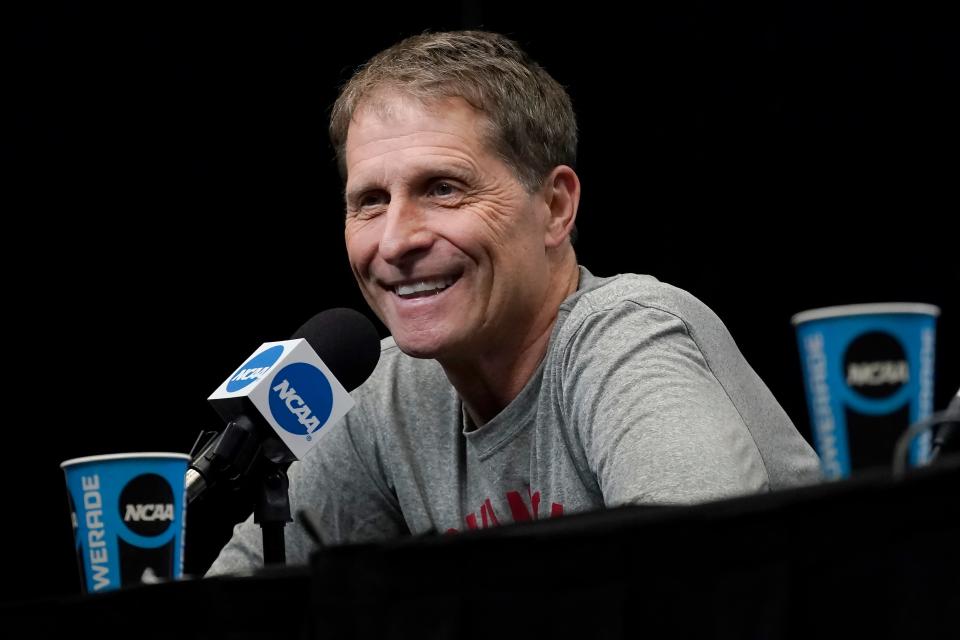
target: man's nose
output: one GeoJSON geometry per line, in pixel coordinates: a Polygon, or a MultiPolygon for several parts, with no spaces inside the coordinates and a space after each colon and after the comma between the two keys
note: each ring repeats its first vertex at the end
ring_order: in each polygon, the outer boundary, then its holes
{"type": "Polygon", "coordinates": [[[421,252],[429,248],[434,240],[434,235],[429,228],[426,216],[417,203],[405,198],[396,198],[391,201],[385,214],[386,222],[379,244],[379,252],[382,258],[388,263],[395,264],[414,254],[421,252]]]}

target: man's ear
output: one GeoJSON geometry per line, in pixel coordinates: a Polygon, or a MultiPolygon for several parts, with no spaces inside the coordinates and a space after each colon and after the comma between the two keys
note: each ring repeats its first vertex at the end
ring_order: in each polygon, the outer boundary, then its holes
{"type": "Polygon", "coordinates": [[[548,218],[545,230],[545,247],[554,248],[559,246],[568,238],[575,223],[580,197],[580,184],[578,176],[570,166],[561,165],[554,168],[544,181],[541,189],[547,208],[548,218]]]}

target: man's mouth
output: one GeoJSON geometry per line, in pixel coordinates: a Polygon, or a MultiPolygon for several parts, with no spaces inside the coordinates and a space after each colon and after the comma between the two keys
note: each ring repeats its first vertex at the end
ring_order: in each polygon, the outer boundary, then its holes
{"type": "Polygon", "coordinates": [[[445,276],[441,277],[421,280],[394,285],[392,288],[395,294],[404,299],[411,299],[432,296],[439,294],[453,284],[460,276],[445,276]]]}

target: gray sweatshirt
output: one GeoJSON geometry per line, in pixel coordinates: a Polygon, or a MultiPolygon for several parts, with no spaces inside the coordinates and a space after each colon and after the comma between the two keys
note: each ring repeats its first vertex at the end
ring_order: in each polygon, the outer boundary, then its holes
{"type": "MultiPolygon", "coordinates": [[[[457,531],[629,504],[686,504],[816,482],[820,477],[818,459],[763,382],[745,360],[722,322],[709,308],[688,293],[647,276],[627,274],[601,280],[581,267],[579,289],[561,305],[544,359],[518,396],[499,414],[481,428],[471,429],[462,403],[437,361],[406,357],[390,338],[383,340],[380,362],[371,377],[353,393],[358,405],[341,422],[323,427],[311,452],[289,469],[291,507],[313,511],[326,544],[375,541],[410,533],[457,531]]],[[[251,518],[239,525],[207,575],[240,571],[261,565],[261,533],[251,518]]],[[[305,563],[314,546],[298,522],[286,527],[287,562],[305,563]]]]}

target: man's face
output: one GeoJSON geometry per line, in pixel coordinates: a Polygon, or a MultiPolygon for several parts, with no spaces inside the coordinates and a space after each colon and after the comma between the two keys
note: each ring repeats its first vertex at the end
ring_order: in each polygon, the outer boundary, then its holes
{"type": "Polygon", "coordinates": [[[351,267],[368,303],[390,330],[401,349],[412,356],[467,361],[516,346],[544,310],[550,275],[544,236],[550,210],[540,193],[528,194],[509,167],[492,152],[482,137],[485,118],[461,98],[445,99],[426,106],[412,99],[389,93],[378,101],[389,108],[362,108],[355,113],[346,141],[346,244],[351,267]]]}

